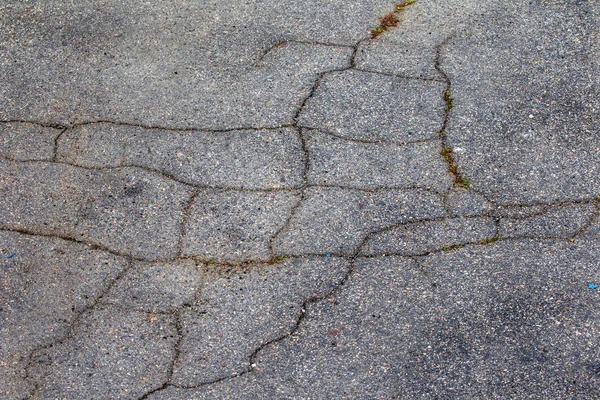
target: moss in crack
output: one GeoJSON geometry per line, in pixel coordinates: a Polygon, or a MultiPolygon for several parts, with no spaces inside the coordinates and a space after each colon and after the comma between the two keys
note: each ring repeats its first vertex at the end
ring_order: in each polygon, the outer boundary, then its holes
{"type": "Polygon", "coordinates": [[[448,164],[452,164],[454,163],[453,152],[452,148],[445,146],[443,146],[441,151],[440,153],[444,159],[448,164]]]}
{"type": "Polygon", "coordinates": [[[460,244],[456,244],[458,245],[447,246],[443,246],[441,250],[444,252],[450,251],[455,249],[459,249],[464,247],[464,245],[460,244]]]}
{"type": "Polygon", "coordinates": [[[280,254],[280,255],[272,257],[267,263],[269,265],[273,265],[287,258],[288,257],[284,254],[280,254]]]}
{"type": "Polygon", "coordinates": [[[410,5],[416,2],[416,0],[407,0],[402,3],[396,5],[395,10],[381,18],[380,19],[380,24],[376,27],[371,30],[371,38],[374,39],[381,35],[383,33],[391,28],[396,27],[400,21],[396,15],[402,12],[410,5]]]}
{"type": "Polygon", "coordinates": [[[398,26],[399,20],[394,13],[391,13],[381,18],[380,22],[380,26],[384,28],[386,30],[390,28],[398,26]]]}
{"type": "Polygon", "coordinates": [[[404,10],[407,6],[411,5],[417,1],[415,0],[407,0],[402,3],[397,5],[395,9],[399,12],[404,11],[404,10]]]}
{"type": "Polygon", "coordinates": [[[371,32],[371,38],[375,39],[376,38],[386,30],[383,27],[379,26],[377,27],[372,29],[371,32]]]}
{"type": "Polygon", "coordinates": [[[459,175],[461,177],[457,180],[455,182],[458,187],[461,187],[465,189],[469,189],[470,187],[470,181],[466,178],[459,175]]]}
{"type": "Polygon", "coordinates": [[[446,105],[444,109],[444,110],[447,114],[453,107],[453,103],[454,99],[452,98],[450,89],[446,89],[443,96],[443,99],[446,105]]]}
{"type": "Polygon", "coordinates": [[[458,167],[454,157],[453,149],[444,145],[440,153],[448,165],[448,172],[454,176],[454,184],[459,187],[467,189],[470,187],[470,182],[467,178],[463,177],[459,171],[458,172],[458,167]]]}

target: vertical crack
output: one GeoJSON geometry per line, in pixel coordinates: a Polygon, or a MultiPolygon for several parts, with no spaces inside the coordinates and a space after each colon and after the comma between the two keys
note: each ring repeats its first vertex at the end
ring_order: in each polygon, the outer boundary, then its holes
{"type": "Polygon", "coordinates": [[[299,124],[299,119],[302,112],[306,107],[309,101],[316,93],[324,76],[330,73],[344,71],[352,69],[355,65],[355,60],[359,45],[366,39],[362,39],[352,46],[352,52],[349,57],[348,64],[344,67],[337,69],[330,70],[319,73],[308,93],[299,106],[293,118],[293,122],[292,127],[296,130],[300,140],[302,150],[304,154],[304,168],[302,178],[302,185],[297,189],[300,189],[300,195],[298,200],[295,205],[291,208],[289,215],[282,227],[270,237],[268,246],[271,258],[269,262],[274,263],[282,259],[283,255],[275,255],[274,243],[279,235],[284,231],[289,228],[291,222],[297,210],[299,209],[305,198],[306,190],[308,187],[308,176],[310,168],[310,155],[306,141],[306,138],[299,124]]]}
{"type": "Polygon", "coordinates": [[[171,385],[173,375],[174,371],[175,365],[180,356],[180,348],[183,337],[183,330],[180,318],[179,310],[174,313],[175,321],[175,325],[177,337],[173,350],[174,350],[173,358],[168,368],[167,373],[167,377],[163,384],[159,387],[155,389],[149,391],[142,395],[138,400],[142,400],[146,399],[151,395],[157,392],[165,389],[171,385]]]}
{"type": "Polygon", "coordinates": [[[446,130],[448,125],[451,111],[453,108],[453,99],[451,90],[452,86],[451,80],[445,71],[441,67],[440,61],[441,57],[441,52],[444,46],[446,46],[452,37],[452,35],[446,38],[441,44],[436,47],[436,53],[434,61],[434,67],[442,77],[446,85],[446,87],[443,93],[443,100],[445,105],[444,110],[444,119],[441,127],[438,133],[441,141],[442,147],[440,154],[448,165],[448,171],[453,177],[454,185],[466,189],[470,188],[470,181],[460,173],[454,156],[454,152],[452,148],[448,146],[446,130]]]}
{"type": "Polygon", "coordinates": [[[62,128],[62,129],[55,138],[53,144],[53,149],[51,161],[56,162],[58,156],[59,142],[64,133],[70,128],[62,128]]]}
{"type": "Polygon", "coordinates": [[[301,143],[301,148],[304,155],[304,162],[302,178],[302,183],[298,200],[291,209],[288,217],[285,222],[273,235],[269,240],[269,250],[271,258],[270,262],[274,263],[281,260],[285,256],[281,254],[279,255],[275,254],[274,243],[278,236],[284,231],[288,229],[295,214],[301,205],[305,197],[306,190],[308,186],[308,176],[310,165],[310,157],[307,146],[305,137],[301,128],[295,127],[301,143]]]}

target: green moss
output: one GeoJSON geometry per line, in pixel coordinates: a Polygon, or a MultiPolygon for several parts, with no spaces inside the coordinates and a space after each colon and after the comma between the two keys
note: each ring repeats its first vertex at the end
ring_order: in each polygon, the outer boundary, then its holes
{"type": "Polygon", "coordinates": [[[273,265],[287,258],[287,256],[283,254],[281,254],[277,256],[271,258],[268,262],[269,265],[273,265]]]}
{"type": "Polygon", "coordinates": [[[470,188],[470,181],[466,178],[459,175],[461,174],[457,175],[457,179],[455,181],[456,185],[463,188],[468,189],[470,188]]]}
{"type": "Polygon", "coordinates": [[[448,246],[443,246],[441,250],[444,252],[450,251],[455,249],[459,249],[464,247],[464,245],[460,244],[456,245],[448,246]]]}
{"type": "Polygon", "coordinates": [[[449,164],[454,162],[454,159],[452,153],[453,153],[453,149],[449,147],[445,146],[443,146],[441,151],[440,153],[446,162],[449,163],[449,164]]]}
{"type": "Polygon", "coordinates": [[[447,114],[453,107],[453,103],[454,99],[452,98],[450,89],[448,89],[444,92],[443,99],[446,105],[444,109],[447,114]]]}
{"type": "Polygon", "coordinates": [[[381,35],[385,30],[386,29],[380,26],[379,26],[377,27],[372,29],[371,32],[371,38],[374,39],[381,35]]]}

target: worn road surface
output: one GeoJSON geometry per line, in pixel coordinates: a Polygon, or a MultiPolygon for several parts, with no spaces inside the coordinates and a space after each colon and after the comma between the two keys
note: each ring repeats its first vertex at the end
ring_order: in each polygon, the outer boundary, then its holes
{"type": "Polygon", "coordinates": [[[420,0],[402,3],[386,0],[289,0],[0,1],[0,399],[596,399],[600,397],[600,6],[596,0],[420,0]]]}

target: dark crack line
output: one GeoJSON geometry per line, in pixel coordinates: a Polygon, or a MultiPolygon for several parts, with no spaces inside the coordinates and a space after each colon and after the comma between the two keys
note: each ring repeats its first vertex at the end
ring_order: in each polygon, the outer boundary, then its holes
{"type": "Polygon", "coordinates": [[[95,250],[100,250],[112,255],[123,258],[128,260],[146,262],[159,262],[172,261],[173,259],[162,260],[156,259],[149,260],[142,258],[136,257],[116,251],[104,246],[91,242],[83,241],[72,236],[53,233],[46,233],[37,231],[34,229],[26,229],[14,227],[11,227],[0,224],[0,231],[17,233],[29,236],[52,238],[58,239],[87,246],[95,250]]]}
{"type": "Polygon", "coordinates": [[[385,185],[370,187],[336,184],[302,184],[297,186],[293,186],[280,188],[243,188],[234,186],[202,185],[178,178],[171,174],[160,170],[141,165],[129,164],[124,164],[116,166],[96,167],[85,166],[69,162],[63,161],[33,160],[17,160],[0,154],[0,158],[14,163],[40,163],[64,165],[91,171],[106,171],[126,169],[137,169],[145,171],[154,175],[157,175],[193,189],[208,190],[231,191],[253,193],[298,192],[296,191],[311,188],[336,188],[344,190],[353,190],[372,193],[389,190],[396,190],[400,191],[411,190],[424,190],[439,195],[443,192],[424,186],[415,185],[397,186],[385,186],[385,185]]]}
{"type": "MultiPolygon", "coordinates": [[[[173,357],[169,366],[167,373],[167,378],[161,386],[155,389],[149,391],[140,397],[138,400],[146,399],[151,395],[165,389],[170,386],[173,386],[172,381],[176,365],[181,356],[181,344],[184,338],[183,325],[181,321],[181,312],[192,304],[198,303],[200,295],[205,284],[204,280],[196,290],[192,298],[189,302],[183,304],[172,312],[175,316],[177,337],[174,347],[173,357]]],[[[206,275],[208,272],[205,267],[204,272],[206,275]]]]}
{"type": "Polygon", "coordinates": [[[491,215],[483,214],[478,215],[460,216],[452,216],[450,215],[441,217],[433,218],[426,218],[414,220],[411,220],[387,226],[371,231],[367,234],[370,235],[385,233],[398,228],[413,225],[435,222],[443,222],[451,220],[469,220],[487,218],[492,219],[491,215]]]}
{"type": "Polygon", "coordinates": [[[293,336],[299,330],[309,311],[309,306],[314,303],[333,297],[343,287],[350,278],[354,270],[354,264],[362,249],[369,239],[370,234],[366,234],[362,241],[356,249],[353,255],[350,257],[347,271],[337,284],[326,294],[318,296],[313,296],[303,301],[299,314],[293,327],[286,333],[275,339],[267,341],[256,348],[249,357],[247,365],[245,370],[239,373],[232,375],[223,377],[197,385],[181,388],[192,389],[210,385],[227,380],[235,379],[252,372],[256,370],[256,360],[260,352],[267,347],[273,345],[293,336]]]}
{"type": "Polygon", "coordinates": [[[441,67],[441,54],[442,50],[452,38],[454,36],[450,35],[440,44],[436,48],[436,52],[434,60],[434,67],[446,83],[446,87],[443,93],[443,100],[445,104],[444,111],[444,119],[441,127],[439,131],[442,147],[440,153],[444,160],[448,165],[448,173],[453,176],[454,186],[469,189],[470,187],[470,181],[462,175],[455,160],[453,149],[448,146],[448,140],[446,132],[450,117],[450,114],[453,107],[453,100],[451,92],[452,83],[448,75],[441,67]]]}
{"type": "Polygon", "coordinates": [[[522,204],[507,205],[503,205],[498,207],[497,212],[504,210],[514,210],[531,208],[536,207],[541,207],[541,210],[533,212],[527,216],[523,217],[505,217],[499,216],[503,218],[523,219],[535,216],[543,215],[545,213],[553,209],[554,208],[558,208],[570,205],[574,205],[591,204],[600,201],[596,198],[582,198],[584,199],[570,200],[561,201],[553,202],[538,202],[522,204]]]}
{"type": "Polygon", "coordinates": [[[73,129],[83,126],[101,124],[108,124],[141,128],[151,130],[157,130],[181,132],[219,133],[225,133],[243,131],[258,131],[279,130],[294,127],[290,124],[285,124],[273,126],[263,126],[259,127],[253,126],[246,126],[231,128],[217,129],[213,129],[190,127],[184,127],[180,128],[155,125],[150,125],[138,123],[110,120],[96,120],[92,121],[75,123],[68,128],[73,129]]]}
{"type": "Polygon", "coordinates": [[[38,126],[46,128],[51,128],[59,130],[63,130],[69,128],[68,126],[60,124],[52,123],[47,123],[33,120],[19,119],[7,119],[5,120],[0,120],[0,123],[7,124],[13,123],[26,124],[38,125],[38,126]]]}
{"type": "MultiPolygon", "coordinates": [[[[305,167],[303,175],[304,183],[299,201],[296,204],[290,211],[290,213],[283,227],[270,238],[269,247],[272,257],[274,256],[273,243],[281,232],[289,225],[296,211],[302,204],[307,186],[310,158],[306,142],[298,123],[300,115],[310,99],[314,96],[320,84],[321,79],[327,74],[339,71],[344,71],[354,67],[356,54],[359,46],[364,39],[354,45],[349,64],[346,68],[332,70],[323,72],[318,75],[308,94],[303,100],[297,110],[293,118],[294,126],[298,131],[302,144],[305,156],[305,167]]],[[[201,384],[200,386],[212,384],[225,380],[241,376],[249,372],[253,371],[254,360],[259,352],[264,348],[274,343],[281,341],[295,332],[299,327],[301,322],[304,318],[305,312],[309,300],[304,301],[301,308],[301,312],[294,326],[291,331],[276,339],[265,342],[255,350],[249,357],[248,365],[245,370],[232,376],[225,377],[201,384]]],[[[167,382],[160,390],[164,389],[171,385],[167,382]]],[[[344,278],[348,276],[347,272],[344,278]]],[[[147,399],[147,396],[142,397],[147,399]]]]}
{"type": "MultiPolygon", "coordinates": [[[[382,190],[425,190],[440,194],[427,188],[409,187],[356,188],[339,185],[308,185],[308,173],[310,166],[309,152],[298,119],[304,108],[317,91],[321,81],[327,74],[352,70],[405,79],[440,82],[446,83],[444,98],[446,105],[445,115],[439,138],[405,143],[388,141],[365,141],[345,138],[329,132],[324,132],[337,138],[360,143],[392,143],[400,145],[429,142],[440,140],[443,149],[448,149],[446,132],[451,106],[451,81],[440,65],[441,49],[451,38],[447,38],[436,50],[435,68],[444,79],[405,76],[356,68],[355,61],[359,45],[366,39],[361,40],[353,46],[291,40],[277,43],[267,49],[259,58],[259,63],[274,49],[286,43],[303,43],[311,45],[322,45],[353,49],[349,67],[320,72],[307,96],[303,100],[294,117],[292,124],[273,127],[247,127],[224,129],[175,128],[106,120],[91,121],[65,125],[23,120],[5,120],[0,123],[28,123],[61,130],[55,139],[52,160],[57,163],[98,170],[136,167],[158,174],[185,185],[195,187],[183,212],[176,260],[186,259],[181,257],[186,225],[192,204],[201,189],[213,189],[254,192],[291,191],[302,190],[297,203],[293,206],[285,223],[269,240],[270,253],[274,258],[273,243],[281,232],[288,229],[295,214],[305,198],[306,189],[312,187],[326,187],[375,192],[382,190]],[[93,124],[109,124],[169,131],[193,131],[209,133],[219,133],[248,130],[256,131],[295,128],[300,136],[305,157],[305,166],[303,174],[303,184],[299,187],[279,189],[252,189],[206,186],[197,185],[180,180],[164,172],[147,167],[136,165],[124,165],[116,167],[86,167],[69,163],[56,161],[58,153],[58,143],[61,136],[70,129],[93,124]]],[[[342,289],[351,278],[356,260],[365,258],[380,257],[385,255],[361,256],[364,247],[373,235],[411,224],[462,218],[470,218],[491,217],[483,213],[481,216],[436,218],[411,221],[368,232],[350,257],[346,273],[327,294],[311,297],[303,301],[300,312],[292,329],[282,336],[264,343],[255,349],[249,357],[246,370],[233,376],[228,376],[192,387],[199,387],[238,377],[255,370],[257,357],[263,349],[293,336],[301,327],[308,313],[311,304],[333,297],[342,289]]],[[[41,350],[58,345],[73,337],[83,315],[90,312],[97,306],[116,283],[131,269],[134,260],[147,261],[118,253],[98,245],[84,242],[73,238],[50,234],[38,234],[23,230],[0,228],[2,230],[29,235],[51,237],[87,245],[92,247],[127,259],[127,264],[114,279],[110,280],[101,294],[86,307],[79,311],[69,325],[65,336],[51,343],[38,346],[30,352],[28,362],[25,368],[25,379],[32,383],[34,390],[29,397],[33,397],[39,388],[39,384],[31,379],[30,372],[34,364],[33,355],[41,350]]],[[[167,372],[167,379],[160,387],[143,395],[140,399],[146,399],[152,394],[170,386],[181,387],[171,383],[176,363],[180,356],[180,347],[183,336],[183,330],[178,310],[164,314],[174,315],[177,335],[172,362],[167,372]]],[[[419,255],[393,254],[385,254],[413,259],[419,267],[418,258],[446,251],[441,249],[419,255]]],[[[529,237],[499,238],[501,217],[495,217],[496,231],[495,241],[521,240],[529,237]]],[[[587,229],[598,217],[598,211],[571,237],[574,238],[587,229]]],[[[384,18],[402,11],[415,1],[409,0],[397,6],[396,11],[381,19],[383,27],[384,18]]],[[[451,251],[463,246],[478,246],[493,243],[470,242],[455,246],[451,251]]],[[[456,185],[461,186],[462,178],[456,167],[454,172],[456,185]]],[[[532,239],[568,240],[563,237],[532,237],[532,239]]],[[[270,262],[249,262],[234,265],[264,265],[270,262]]],[[[449,165],[456,164],[451,155],[449,165]]],[[[200,287],[195,294],[196,299],[201,291],[200,287]]],[[[560,202],[559,204],[575,204],[572,202],[560,202]]],[[[121,307],[120,305],[105,303],[112,306],[121,307]]],[[[160,259],[152,262],[165,262],[160,259]]],[[[188,259],[197,260],[196,256],[188,259]]],[[[149,312],[131,309],[138,312],[149,312]]],[[[575,203],[580,204],[589,200],[575,203]]]]}
{"type": "Polygon", "coordinates": [[[582,235],[598,221],[600,220],[600,196],[598,196],[598,197],[595,201],[596,211],[589,219],[587,223],[583,226],[573,235],[572,239],[575,239],[582,235]]]}
{"type": "MultiPolygon", "coordinates": [[[[303,302],[301,306],[301,310],[294,326],[285,334],[275,339],[266,342],[262,344],[251,353],[246,370],[232,375],[223,377],[192,386],[170,385],[178,388],[187,389],[193,389],[215,384],[223,381],[235,379],[252,372],[258,371],[256,361],[260,352],[267,347],[282,341],[294,335],[300,328],[309,313],[309,306],[314,303],[334,297],[346,284],[350,280],[353,273],[356,260],[374,258],[383,256],[360,256],[362,249],[369,239],[371,234],[367,234],[351,258],[347,271],[338,284],[325,295],[311,297],[303,302]]],[[[485,241],[475,242],[471,242],[454,246],[448,250],[441,249],[425,253],[421,255],[391,254],[387,254],[384,256],[394,256],[413,260],[419,268],[423,269],[422,265],[417,258],[441,253],[445,253],[463,248],[467,246],[487,246],[493,243],[501,241],[520,241],[524,238],[494,238],[494,240],[489,242],[485,241]]],[[[540,240],[570,241],[569,239],[561,238],[544,238],[537,239],[540,240]]]]}
{"type": "Polygon", "coordinates": [[[287,219],[283,225],[273,234],[268,243],[269,250],[272,260],[275,260],[277,256],[275,253],[274,246],[275,242],[281,233],[290,229],[291,223],[297,211],[302,204],[305,198],[308,185],[308,176],[310,168],[310,154],[307,146],[306,139],[301,129],[297,127],[297,133],[300,139],[303,153],[304,155],[304,167],[302,179],[303,183],[302,187],[300,188],[299,197],[297,201],[291,209],[287,219]]]}
{"type": "Polygon", "coordinates": [[[574,240],[580,236],[592,226],[598,217],[600,213],[600,196],[596,200],[592,202],[596,209],[594,213],[592,213],[586,222],[575,232],[571,235],[570,240],[574,240]]]}
{"type": "MultiPolygon", "coordinates": [[[[258,265],[272,264],[278,261],[278,255],[275,255],[271,246],[271,258],[267,260],[255,260],[235,261],[215,260],[209,256],[179,256],[159,259],[138,257],[123,253],[95,243],[82,240],[71,236],[53,233],[43,233],[39,231],[0,225],[0,231],[12,232],[30,236],[35,236],[59,239],[87,246],[93,249],[102,251],[128,260],[149,263],[161,263],[190,260],[203,263],[211,263],[216,265],[233,267],[238,266],[252,267],[258,265]]],[[[449,220],[481,218],[485,217],[494,219],[499,228],[500,220],[527,220],[533,217],[543,215],[547,210],[534,215],[519,217],[504,217],[496,215],[496,210],[491,210],[486,213],[464,216],[458,216],[448,215],[443,217],[415,219],[387,226],[368,232],[368,235],[386,232],[404,226],[415,224],[431,222],[440,222],[449,220]]],[[[594,204],[598,207],[600,200],[592,199],[544,204],[551,210],[570,205],[583,205],[594,204]]],[[[349,257],[349,254],[327,252],[329,253],[305,253],[298,255],[286,255],[286,257],[301,258],[316,256],[322,257],[326,254],[330,254],[342,257],[349,257]]],[[[586,223],[581,226],[573,237],[577,236],[591,226],[598,217],[599,211],[592,214],[586,223]]],[[[269,239],[272,245],[285,227],[290,225],[294,213],[290,212],[285,226],[269,239]]],[[[520,236],[514,238],[524,238],[541,239],[548,238],[548,236],[533,235],[531,236],[520,236]]],[[[300,207],[299,202],[292,208],[296,210],[300,207]]],[[[301,199],[305,199],[301,194],[301,199]]],[[[559,239],[565,237],[555,237],[559,239]]]]}
{"type": "Polygon", "coordinates": [[[103,119],[78,122],[66,125],[50,123],[40,121],[23,119],[10,119],[8,120],[0,120],[0,123],[27,123],[37,125],[43,127],[64,130],[73,130],[77,128],[85,126],[106,124],[139,128],[150,130],[158,130],[178,132],[220,133],[225,133],[241,131],[260,131],[277,130],[294,127],[294,124],[284,124],[272,126],[244,126],[232,128],[214,129],[194,127],[173,127],[147,124],[132,122],[103,119]]]}
{"type": "Polygon", "coordinates": [[[58,134],[55,138],[53,142],[53,150],[51,162],[56,162],[58,156],[59,146],[59,142],[64,133],[68,131],[68,129],[64,127],[58,134]]]}
{"type": "Polygon", "coordinates": [[[175,313],[175,324],[177,335],[177,339],[173,347],[174,352],[172,360],[167,371],[167,378],[163,384],[159,387],[155,389],[149,391],[137,399],[142,400],[146,399],[153,394],[157,392],[167,388],[171,383],[175,367],[176,362],[180,357],[181,352],[180,348],[183,337],[183,330],[181,322],[179,313],[175,313]]]}

